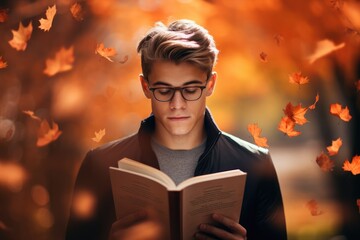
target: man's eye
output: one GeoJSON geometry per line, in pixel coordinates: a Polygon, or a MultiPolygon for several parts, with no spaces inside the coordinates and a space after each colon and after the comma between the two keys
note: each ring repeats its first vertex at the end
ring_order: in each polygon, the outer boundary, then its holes
{"type": "Polygon", "coordinates": [[[189,88],[184,88],[184,92],[187,94],[193,94],[197,92],[198,88],[194,87],[187,87],[189,88]]]}
{"type": "Polygon", "coordinates": [[[173,90],[169,88],[161,88],[156,90],[158,91],[158,92],[163,95],[167,95],[171,94],[173,90]]]}

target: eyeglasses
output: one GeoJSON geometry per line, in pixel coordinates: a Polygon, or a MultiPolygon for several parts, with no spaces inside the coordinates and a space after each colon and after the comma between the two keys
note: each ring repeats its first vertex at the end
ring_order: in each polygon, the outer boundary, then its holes
{"type": "Polygon", "coordinates": [[[185,87],[165,87],[149,88],[150,91],[152,91],[155,99],[161,102],[168,102],[172,100],[174,96],[176,91],[180,91],[181,95],[185,100],[190,101],[195,101],[199,99],[202,95],[203,90],[207,87],[205,86],[187,86],[185,87]]]}

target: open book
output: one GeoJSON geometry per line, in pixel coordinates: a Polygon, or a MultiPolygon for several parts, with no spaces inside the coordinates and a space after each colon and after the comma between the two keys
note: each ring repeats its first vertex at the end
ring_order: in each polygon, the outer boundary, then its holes
{"type": "Polygon", "coordinates": [[[165,231],[166,239],[177,240],[190,240],[197,231],[199,224],[204,223],[214,223],[211,219],[210,215],[214,213],[220,213],[239,222],[246,177],[246,173],[239,170],[232,170],[199,176],[193,177],[184,181],[176,186],[172,179],[164,173],[157,169],[130,159],[124,158],[118,162],[118,168],[110,167],[110,175],[115,206],[116,214],[118,219],[140,210],[149,209],[155,212],[165,231]]]}

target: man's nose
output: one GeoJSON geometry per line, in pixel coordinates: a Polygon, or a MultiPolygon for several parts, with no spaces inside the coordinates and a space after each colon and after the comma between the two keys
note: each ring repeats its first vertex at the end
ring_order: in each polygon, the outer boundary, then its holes
{"type": "Polygon", "coordinates": [[[181,93],[181,90],[176,90],[173,97],[170,102],[170,107],[173,109],[180,109],[185,107],[186,105],[186,101],[183,97],[181,93]]]}

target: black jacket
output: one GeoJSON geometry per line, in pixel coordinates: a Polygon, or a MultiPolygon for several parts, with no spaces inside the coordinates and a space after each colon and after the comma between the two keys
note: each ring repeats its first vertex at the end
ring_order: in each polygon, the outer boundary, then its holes
{"type": "MultiPolygon", "coordinates": [[[[287,239],[283,205],[281,193],[275,169],[267,150],[256,146],[224,132],[220,131],[214,122],[208,110],[206,110],[205,119],[205,127],[207,135],[206,149],[199,159],[194,175],[200,175],[233,169],[239,169],[247,173],[247,177],[240,220],[240,224],[247,229],[248,240],[257,239],[274,239],[278,240],[287,239]]],[[[117,166],[117,161],[124,157],[130,158],[144,163],[154,167],[159,168],[158,162],[150,144],[150,138],[155,126],[154,117],[150,117],[142,121],[140,129],[137,133],[122,139],[108,143],[94,150],[88,152],[79,171],[75,186],[75,192],[84,190],[89,191],[96,197],[96,203],[92,217],[85,219],[80,218],[71,211],[66,234],[66,240],[98,239],[107,240],[111,225],[116,219],[109,175],[109,166],[117,166]]]]}

